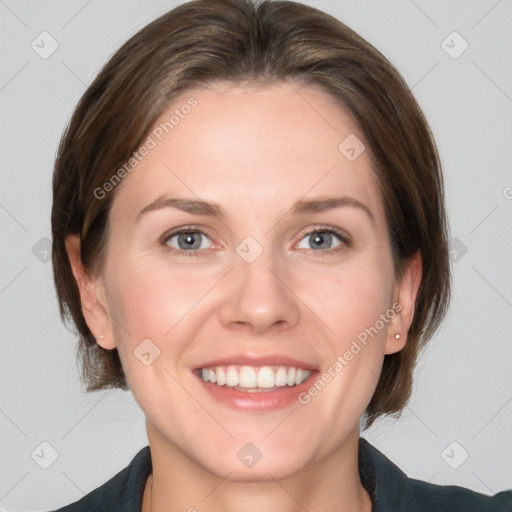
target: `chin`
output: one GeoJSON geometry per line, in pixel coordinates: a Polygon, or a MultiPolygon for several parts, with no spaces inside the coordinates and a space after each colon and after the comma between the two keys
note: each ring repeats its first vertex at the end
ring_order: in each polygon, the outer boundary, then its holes
{"type": "Polygon", "coordinates": [[[206,470],[220,478],[226,478],[230,481],[249,482],[249,481],[260,482],[286,478],[308,466],[316,456],[312,443],[299,440],[295,443],[285,442],[281,439],[285,437],[290,438],[285,432],[271,441],[262,435],[252,437],[253,441],[248,441],[252,438],[246,435],[238,437],[224,444],[220,443],[216,445],[215,453],[211,453],[211,448],[206,460],[198,454],[197,460],[206,470]]]}
{"type": "Polygon", "coordinates": [[[282,454],[282,458],[273,454],[271,460],[264,460],[263,457],[251,467],[246,467],[237,460],[237,463],[231,464],[225,461],[221,465],[213,461],[205,468],[210,472],[223,479],[226,479],[232,482],[266,482],[288,478],[302,469],[306,467],[306,463],[298,459],[290,460],[289,454],[282,454]]]}

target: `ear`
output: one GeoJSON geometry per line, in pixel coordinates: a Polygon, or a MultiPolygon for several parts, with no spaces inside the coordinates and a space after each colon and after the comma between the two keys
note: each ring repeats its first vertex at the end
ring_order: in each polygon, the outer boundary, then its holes
{"type": "Polygon", "coordinates": [[[102,348],[110,350],[115,348],[115,343],[112,333],[110,320],[110,316],[107,309],[103,283],[100,278],[90,276],[84,267],[81,260],[80,253],[80,238],[78,234],[67,236],[65,244],[68,256],[74,277],[77,283],[80,295],[82,311],[86,322],[90,330],[96,338],[96,341],[102,348]]]}
{"type": "Polygon", "coordinates": [[[397,284],[393,306],[395,312],[395,316],[391,321],[388,326],[385,354],[391,354],[399,351],[403,349],[407,341],[407,334],[414,316],[415,303],[422,277],[422,260],[421,253],[419,250],[408,260],[401,279],[397,284]],[[396,334],[400,335],[400,339],[396,339],[396,334]]]}

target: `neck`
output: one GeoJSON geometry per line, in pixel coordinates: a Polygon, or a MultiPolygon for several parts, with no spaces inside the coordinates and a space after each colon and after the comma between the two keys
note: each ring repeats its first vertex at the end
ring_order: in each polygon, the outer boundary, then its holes
{"type": "Polygon", "coordinates": [[[327,458],[300,470],[285,478],[274,479],[268,471],[268,478],[255,481],[231,481],[228,474],[223,476],[213,474],[189,458],[175,446],[165,442],[148,426],[148,436],[152,456],[153,472],[148,479],[143,498],[142,512],[165,512],[182,511],[195,512],[234,511],[254,512],[264,510],[270,512],[334,511],[339,512],[371,512],[371,499],[361,484],[358,467],[358,431],[351,433],[340,447],[327,458]]]}

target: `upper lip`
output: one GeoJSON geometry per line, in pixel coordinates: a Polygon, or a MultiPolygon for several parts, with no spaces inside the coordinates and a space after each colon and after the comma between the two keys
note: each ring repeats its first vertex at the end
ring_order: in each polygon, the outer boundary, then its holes
{"type": "Polygon", "coordinates": [[[206,368],[220,366],[252,366],[256,367],[269,366],[283,366],[294,367],[309,370],[316,370],[316,367],[310,363],[286,356],[277,354],[271,355],[240,354],[208,361],[203,363],[196,367],[196,369],[206,368]]]}

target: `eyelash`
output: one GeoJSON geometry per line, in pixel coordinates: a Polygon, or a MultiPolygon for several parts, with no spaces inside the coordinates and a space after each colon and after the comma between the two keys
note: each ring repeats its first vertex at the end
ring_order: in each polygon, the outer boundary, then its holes
{"type": "MultiPolygon", "coordinates": [[[[187,251],[168,246],[168,241],[174,236],[182,234],[200,234],[208,237],[208,234],[202,230],[193,226],[187,226],[177,230],[165,233],[160,240],[161,245],[172,252],[181,255],[194,257],[198,257],[205,250],[201,249],[198,249],[187,251]]],[[[340,242],[347,247],[351,247],[351,242],[350,237],[343,232],[334,228],[325,226],[317,226],[317,227],[303,234],[300,240],[310,235],[317,233],[327,233],[332,234],[339,238],[340,242]]],[[[339,246],[333,249],[321,250],[316,251],[311,248],[311,251],[323,254],[323,255],[332,254],[339,251],[343,247],[339,246]]]]}

